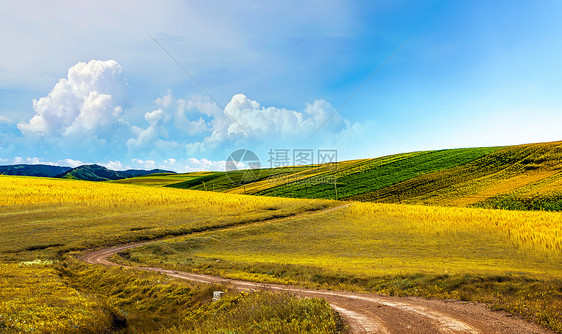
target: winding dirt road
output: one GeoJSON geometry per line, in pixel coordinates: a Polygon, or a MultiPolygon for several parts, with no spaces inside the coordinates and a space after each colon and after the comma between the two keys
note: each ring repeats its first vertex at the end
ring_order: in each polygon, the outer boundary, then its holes
{"type": "MultiPolygon", "coordinates": [[[[324,298],[336,311],[340,313],[352,333],[527,333],[555,333],[520,319],[509,317],[504,313],[491,311],[483,305],[454,301],[432,300],[410,297],[392,297],[373,294],[336,291],[307,289],[299,287],[274,284],[267,284],[228,279],[212,276],[152,267],[120,266],[124,268],[162,273],[172,277],[198,282],[209,283],[227,284],[242,290],[251,290],[264,289],[286,291],[302,297],[324,298]]],[[[122,251],[146,245],[152,242],[140,243],[120,246],[98,250],[81,256],[82,260],[88,263],[115,266],[119,265],[109,261],[108,257],[122,251]]]]}

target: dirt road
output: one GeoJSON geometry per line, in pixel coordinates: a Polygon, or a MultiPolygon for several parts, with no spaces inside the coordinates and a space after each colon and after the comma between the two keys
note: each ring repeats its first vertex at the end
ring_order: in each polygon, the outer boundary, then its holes
{"type": "MultiPolygon", "coordinates": [[[[299,296],[308,297],[322,298],[329,302],[332,307],[341,314],[352,333],[527,333],[554,333],[520,319],[509,317],[504,313],[492,311],[482,305],[452,301],[432,300],[410,297],[392,297],[373,294],[339,291],[315,290],[292,286],[258,283],[236,280],[152,267],[141,267],[121,266],[125,268],[157,272],[174,277],[202,283],[220,283],[229,284],[239,289],[248,290],[263,289],[287,291],[299,296]]],[[[120,246],[100,250],[88,253],[82,256],[82,260],[88,263],[115,266],[120,266],[109,261],[108,257],[121,251],[142,246],[151,242],[120,246]]]]}

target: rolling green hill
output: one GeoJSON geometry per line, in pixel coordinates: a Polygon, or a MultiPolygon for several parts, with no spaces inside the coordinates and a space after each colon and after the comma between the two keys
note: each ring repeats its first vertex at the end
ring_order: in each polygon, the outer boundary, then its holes
{"type": "Polygon", "coordinates": [[[262,169],[256,172],[257,177],[248,181],[246,171],[194,173],[180,174],[170,176],[164,175],[127,179],[127,183],[134,184],[151,183],[176,188],[283,197],[332,199],[392,203],[420,204],[450,206],[476,206],[481,207],[526,210],[562,210],[562,141],[501,147],[470,148],[414,152],[367,159],[344,161],[334,165],[317,165],[262,169]]]}

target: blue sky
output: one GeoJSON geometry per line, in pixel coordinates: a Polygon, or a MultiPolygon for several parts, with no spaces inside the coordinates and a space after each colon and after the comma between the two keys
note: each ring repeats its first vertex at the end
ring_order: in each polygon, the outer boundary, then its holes
{"type": "Polygon", "coordinates": [[[562,108],[562,24],[559,19],[562,8],[560,1],[287,1],[214,1],[26,2],[0,1],[0,136],[0,164],[23,163],[53,163],[72,166],[84,163],[99,163],[115,169],[160,167],[180,171],[222,169],[230,152],[243,147],[255,151],[267,167],[269,149],[338,149],[338,159],[366,158],[416,150],[501,145],[561,140],[562,108]],[[310,137],[403,42],[408,41],[312,138],[310,137]],[[153,36],[205,89],[200,87],[149,37],[153,36]]]}

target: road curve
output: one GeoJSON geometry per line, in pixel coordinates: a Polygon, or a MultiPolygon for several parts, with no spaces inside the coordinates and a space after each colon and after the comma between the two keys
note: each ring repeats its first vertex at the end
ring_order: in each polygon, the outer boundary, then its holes
{"type": "MultiPolygon", "coordinates": [[[[342,291],[316,290],[293,286],[259,283],[237,280],[153,267],[121,266],[124,268],[148,271],[161,273],[173,277],[197,282],[227,284],[242,290],[252,290],[263,289],[285,291],[304,297],[322,298],[329,302],[333,309],[340,313],[351,333],[507,333],[524,333],[528,334],[537,333],[555,333],[539,326],[517,318],[509,317],[504,313],[491,311],[483,305],[477,304],[453,301],[434,300],[412,297],[394,297],[363,293],[357,293],[342,291]]],[[[79,258],[87,263],[114,266],[120,266],[108,260],[110,256],[125,250],[143,246],[155,241],[107,248],[87,253],[79,258]]]]}

